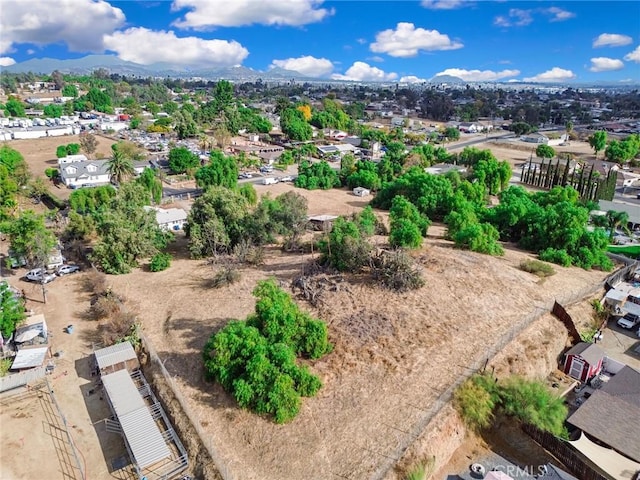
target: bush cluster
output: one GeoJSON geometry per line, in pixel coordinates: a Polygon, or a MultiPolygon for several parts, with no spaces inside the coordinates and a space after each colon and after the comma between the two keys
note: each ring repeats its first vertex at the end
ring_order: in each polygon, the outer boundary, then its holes
{"type": "Polygon", "coordinates": [[[475,430],[480,430],[490,426],[495,414],[499,413],[516,418],[521,422],[525,423],[558,436],[566,437],[567,433],[564,424],[568,410],[562,398],[554,395],[544,384],[538,381],[531,381],[515,376],[508,378],[504,383],[499,383],[488,375],[476,374],[463,383],[454,394],[455,405],[467,426],[475,430]]]}
{"type": "Polygon", "coordinates": [[[151,272],[157,272],[165,270],[170,267],[171,259],[171,255],[167,253],[158,253],[152,257],[150,263],[149,268],[151,272]]]}
{"type": "Polygon", "coordinates": [[[259,282],[253,293],[257,298],[255,313],[243,321],[232,321],[219,332],[211,336],[204,348],[203,354],[206,377],[219,382],[236,400],[241,407],[250,409],[258,413],[272,416],[278,424],[292,420],[299,412],[302,397],[314,396],[322,385],[320,379],[309,371],[309,367],[296,364],[296,356],[316,359],[331,351],[332,347],[328,340],[326,324],[301,311],[288,294],[278,287],[273,280],[259,282]]]}

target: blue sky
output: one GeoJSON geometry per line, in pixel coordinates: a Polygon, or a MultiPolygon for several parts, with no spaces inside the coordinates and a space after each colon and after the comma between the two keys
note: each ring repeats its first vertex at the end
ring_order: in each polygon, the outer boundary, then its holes
{"type": "Polygon", "coordinates": [[[535,2],[442,0],[346,1],[299,0],[176,0],[154,1],[56,0],[2,0],[0,19],[0,66],[42,57],[65,59],[104,52],[140,64],[164,63],[187,69],[241,65],[258,70],[266,70],[277,66],[315,77],[373,81],[419,81],[441,74],[455,75],[469,81],[506,81],[591,82],[595,81],[640,82],[640,1],[539,1],[535,2]]]}

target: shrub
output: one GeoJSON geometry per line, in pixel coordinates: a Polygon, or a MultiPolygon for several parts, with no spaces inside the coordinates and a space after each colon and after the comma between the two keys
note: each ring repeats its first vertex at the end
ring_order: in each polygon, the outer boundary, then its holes
{"type": "Polygon", "coordinates": [[[558,264],[564,267],[569,267],[572,263],[572,258],[565,249],[560,249],[548,248],[541,251],[539,255],[540,260],[558,264]]]}
{"type": "Polygon", "coordinates": [[[265,251],[263,247],[254,245],[248,240],[243,240],[233,247],[233,253],[238,262],[256,266],[264,264],[265,251]]]}
{"type": "Polygon", "coordinates": [[[158,253],[152,257],[149,268],[153,272],[157,272],[165,270],[170,266],[171,259],[171,255],[167,253],[158,253]]]}
{"type": "Polygon", "coordinates": [[[330,265],[340,271],[347,271],[356,272],[361,270],[364,266],[368,265],[372,248],[371,244],[367,240],[356,223],[344,219],[340,217],[334,221],[332,231],[319,242],[319,248],[323,254],[323,260],[330,265]]]}
{"type": "Polygon", "coordinates": [[[401,218],[392,220],[389,238],[390,246],[396,247],[419,248],[422,244],[423,238],[418,226],[410,220],[406,218],[401,218]]]}
{"type": "Polygon", "coordinates": [[[420,270],[415,267],[413,260],[410,256],[401,250],[397,250],[393,252],[384,252],[372,258],[372,273],[375,280],[383,286],[392,290],[403,292],[422,287],[424,283],[420,270]]]}
{"type": "Polygon", "coordinates": [[[490,393],[472,377],[466,380],[456,391],[454,395],[454,399],[455,405],[466,426],[475,431],[478,431],[489,427],[493,418],[493,411],[495,404],[490,393]]]}
{"type": "Polygon", "coordinates": [[[526,272],[534,274],[542,278],[554,275],[556,273],[552,266],[547,263],[537,260],[528,259],[520,263],[520,269],[526,272]]]}
{"type": "Polygon", "coordinates": [[[235,283],[239,281],[241,277],[240,273],[234,268],[230,266],[226,266],[216,273],[211,281],[212,288],[221,288],[235,283]]]}
{"type": "Polygon", "coordinates": [[[231,393],[241,407],[251,409],[257,413],[271,415],[278,424],[292,420],[299,412],[302,396],[314,396],[322,385],[320,379],[311,373],[307,367],[296,364],[296,352],[316,359],[331,350],[325,324],[300,311],[289,295],[271,281],[260,281],[253,294],[258,298],[254,314],[248,317],[246,321],[231,321],[219,332],[211,336],[204,348],[203,355],[206,379],[219,381],[224,389],[231,393]]]}

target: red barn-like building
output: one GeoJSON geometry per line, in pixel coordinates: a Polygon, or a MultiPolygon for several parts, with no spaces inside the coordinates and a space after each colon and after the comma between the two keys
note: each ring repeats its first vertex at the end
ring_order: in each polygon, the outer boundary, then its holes
{"type": "Polygon", "coordinates": [[[602,368],[602,364],[605,353],[602,349],[593,343],[581,342],[576,345],[566,352],[563,371],[574,379],[584,382],[588,381],[600,372],[602,368]]]}

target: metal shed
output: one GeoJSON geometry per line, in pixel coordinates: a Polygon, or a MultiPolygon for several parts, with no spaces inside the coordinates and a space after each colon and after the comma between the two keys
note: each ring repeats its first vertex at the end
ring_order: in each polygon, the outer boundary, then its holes
{"type": "Polygon", "coordinates": [[[137,356],[131,343],[127,341],[94,351],[97,367],[101,374],[113,373],[113,372],[124,369],[132,371],[140,367],[137,356]]]}
{"type": "Polygon", "coordinates": [[[102,381],[112,409],[120,425],[124,438],[133,461],[140,470],[171,457],[171,452],[150,411],[134,382],[126,370],[120,370],[102,377],[102,381]]]}

